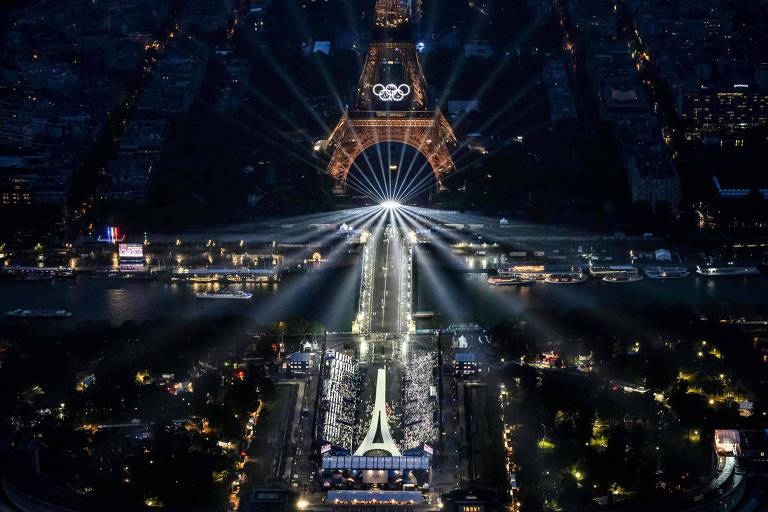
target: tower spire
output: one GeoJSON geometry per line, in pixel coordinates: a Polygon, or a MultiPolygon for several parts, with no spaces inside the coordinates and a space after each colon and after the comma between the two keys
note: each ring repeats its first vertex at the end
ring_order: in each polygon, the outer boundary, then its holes
{"type": "Polygon", "coordinates": [[[411,15],[408,0],[377,0],[375,7],[374,41],[384,41],[395,40],[402,41],[411,39],[410,20],[411,15]]]}

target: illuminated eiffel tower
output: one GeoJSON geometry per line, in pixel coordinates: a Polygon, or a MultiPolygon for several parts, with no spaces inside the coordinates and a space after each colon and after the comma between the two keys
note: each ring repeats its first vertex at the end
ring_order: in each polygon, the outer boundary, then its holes
{"type": "Polygon", "coordinates": [[[442,185],[443,177],[454,169],[450,148],[457,142],[451,127],[441,111],[429,108],[426,83],[412,36],[408,0],[376,0],[373,36],[359,83],[353,108],[346,112],[327,140],[327,148],[333,148],[333,153],[328,169],[330,175],[337,179],[338,189],[344,190],[349,171],[356,158],[367,149],[381,142],[396,142],[410,146],[425,156],[431,166],[438,184],[442,185]]]}

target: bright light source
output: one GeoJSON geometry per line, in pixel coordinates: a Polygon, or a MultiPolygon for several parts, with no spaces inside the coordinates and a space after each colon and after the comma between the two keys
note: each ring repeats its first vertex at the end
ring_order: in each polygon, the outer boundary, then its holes
{"type": "Polygon", "coordinates": [[[396,209],[402,206],[399,202],[392,200],[387,200],[381,203],[380,202],[380,206],[386,209],[396,209]]]}
{"type": "Polygon", "coordinates": [[[308,507],[310,503],[307,500],[303,499],[299,499],[297,503],[297,508],[300,510],[304,510],[308,507]]]}

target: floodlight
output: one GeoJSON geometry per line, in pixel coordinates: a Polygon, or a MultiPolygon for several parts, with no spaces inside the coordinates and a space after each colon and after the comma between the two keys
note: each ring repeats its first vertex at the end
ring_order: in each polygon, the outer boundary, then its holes
{"type": "Polygon", "coordinates": [[[386,209],[391,210],[396,209],[402,206],[398,201],[391,200],[387,200],[380,203],[380,206],[386,209]]]}

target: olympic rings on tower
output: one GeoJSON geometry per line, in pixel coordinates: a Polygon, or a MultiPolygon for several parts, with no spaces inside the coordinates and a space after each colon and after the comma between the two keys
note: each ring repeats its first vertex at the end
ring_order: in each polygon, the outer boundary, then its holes
{"type": "Polygon", "coordinates": [[[397,102],[401,101],[410,94],[411,88],[406,84],[400,84],[399,86],[395,84],[375,84],[372,89],[373,94],[378,97],[382,101],[386,102],[393,101],[397,102]]]}

